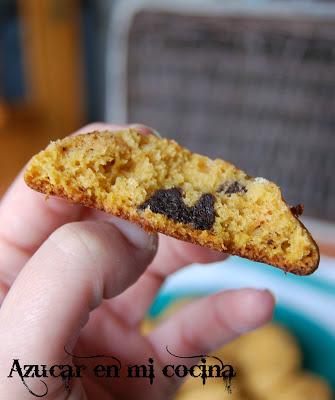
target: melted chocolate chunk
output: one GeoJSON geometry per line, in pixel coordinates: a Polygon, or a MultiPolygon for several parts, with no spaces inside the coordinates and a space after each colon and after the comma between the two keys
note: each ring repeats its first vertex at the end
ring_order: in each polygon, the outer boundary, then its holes
{"type": "Polygon", "coordinates": [[[214,201],[215,199],[213,195],[209,193],[205,193],[207,194],[202,194],[200,198],[194,206],[189,208],[191,212],[191,222],[195,228],[201,230],[205,230],[210,229],[213,225],[215,220],[214,201]]]}
{"type": "Polygon", "coordinates": [[[201,196],[194,206],[190,207],[185,204],[182,195],[182,190],[179,188],[173,188],[169,189],[159,189],[147,200],[141,205],[138,208],[142,210],[150,206],[151,211],[155,213],[160,213],[177,222],[188,223],[192,224],[196,229],[203,230],[210,229],[213,225],[215,220],[214,201],[215,200],[213,195],[209,193],[203,194],[201,196]]]}
{"type": "Polygon", "coordinates": [[[290,208],[290,209],[292,213],[295,217],[298,217],[303,214],[304,207],[303,204],[299,204],[297,205],[290,208]]]}
{"type": "Polygon", "coordinates": [[[236,193],[242,193],[242,192],[246,193],[247,191],[246,187],[242,184],[237,181],[235,181],[231,183],[224,183],[218,188],[217,192],[223,192],[228,195],[236,193]]]}

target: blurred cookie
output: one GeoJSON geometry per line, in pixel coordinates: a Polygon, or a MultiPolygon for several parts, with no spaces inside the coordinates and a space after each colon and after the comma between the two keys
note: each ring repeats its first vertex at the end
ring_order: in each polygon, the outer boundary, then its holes
{"type": "Polygon", "coordinates": [[[204,386],[199,382],[201,384],[195,383],[187,384],[186,389],[185,387],[176,394],[175,400],[245,400],[252,400],[243,396],[242,392],[236,384],[233,384],[232,389],[232,393],[228,393],[223,382],[213,382],[209,383],[204,386]]]}
{"type": "MultiPolygon", "coordinates": [[[[207,378],[205,385],[202,384],[202,380],[199,378],[187,378],[184,382],[182,386],[180,387],[179,392],[184,392],[197,390],[204,391],[208,389],[213,386],[218,386],[223,389],[227,391],[225,383],[221,378],[207,378]]],[[[231,379],[230,386],[232,394],[236,395],[240,395],[243,391],[242,382],[237,376],[231,379]]]]}
{"type": "Polygon", "coordinates": [[[242,375],[244,384],[249,393],[255,396],[260,396],[267,391],[284,377],[300,368],[302,363],[302,356],[300,348],[294,337],[285,328],[275,324],[268,324],[261,328],[240,337],[231,347],[236,350],[234,354],[242,375]]]}
{"type": "Polygon", "coordinates": [[[268,393],[264,395],[264,400],[332,400],[333,398],[331,389],[327,383],[320,377],[310,373],[303,372],[291,374],[291,375],[282,380],[281,384],[268,393]]]}

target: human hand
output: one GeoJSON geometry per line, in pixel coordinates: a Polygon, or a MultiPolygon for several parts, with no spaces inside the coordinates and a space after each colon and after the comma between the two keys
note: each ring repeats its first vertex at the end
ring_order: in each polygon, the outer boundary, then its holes
{"type": "MultiPolygon", "coordinates": [[[[21,400],[34,398],[17,373],[8,378],[14,359],[19,359],[20,365],[41,365],[106,364],[109,359],[74,359],[63,350],[79,356],[104,355],[117,357],[123,365],[148,363],[148,357],[153,357],[157,366],[163,366],[172,361],[166,350],[167,345],[177,354],[190,355],[207,353],[240,335],[261,325],[271,318],[275,300],[269,292],[247,289],[225,291],[195,301],[181,309],[145,337],[140,334],[139,325],[152,301],[167,276],[184,266],[194,262],[207,263],[224,259],[226,255],[160,235],[156,235],[148,234],[135,225],[100,212],[52,198],[45,202],[44,196],[29,189],[20,174],[8,191],[0,204],[0,304],[0,399],[21,400]]],[[[84,372],[82,378],[70,380],[71,392],[66,391],[62,379],[50,377],[24,379],[31,392],[42,394],[48,389],[48,393],[44,398],[53,400],[114,399],[170,399],[177,388],[179,381],[158,376],[152,386],[144,379],[103,379],[84,372]]],[[[121,126],[96,124],[85,127],[81,132],[106,129],[115,130],[121,126]]],[[[149,128],[141,127],[145,135],[149,128]]]]}

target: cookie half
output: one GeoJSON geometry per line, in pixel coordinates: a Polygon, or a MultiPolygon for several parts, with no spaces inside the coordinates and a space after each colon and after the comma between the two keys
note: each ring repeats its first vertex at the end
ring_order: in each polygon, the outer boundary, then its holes
{"type": "Polygon", "coordinates": [[[43,151],[33,157],[25,173],[25,181],[32,188],[45,194],[58,196],[73,202],[96,208],[137,223],[149,231],[155,231],[217,250],[273,265],[286,271],[301,275],[311,274],[317,267],[319,262],[318,247],[308,231],[297,218],[301,208],[290,208],[283,199],[279,188],[273,183],[263,178],[253,178],[230,163],[219,159],[213,160],[185,149],[172,140],[162,139],[152,135],[143,135],[132,128],[117,132],[97,132],[65,138],[52,143],[43,151]]]}

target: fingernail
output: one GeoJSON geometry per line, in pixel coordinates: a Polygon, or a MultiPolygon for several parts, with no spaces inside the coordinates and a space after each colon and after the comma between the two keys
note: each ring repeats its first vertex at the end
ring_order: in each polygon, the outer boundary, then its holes
{"type": "Polygon", "coordinates": [[[162,138],[162,137],[158,131],[151,127],[140,124],[134,123],[136,124],[131,124],[130,127],[135,129],[139,131],[143,134],[145,135],[150,134],[152,134],[160,138],[162,138]]]}
{"type": "Polygon", "coordinates": [[[135,224],[121,219],[120,218],[112,217],[111,223],[116,226],[127,239],[131,243],[136,247],[142,249],[148,249],[152,251],[156,250],[157,244],[157,234],[149,234],[135,224]]]}
{"type": "Polygon", "coordinates": [[[269,289],[265,288],[258,288],[257,291],[261,293],[268,293],[273,296],[273,294],[269,289]]]}
{"type": "Polygon", "coordinates": [[[148,127],[152,133],[156,136],[160,138],[162,138],[161,134],[155,129],[150,127],[148,127]]]}

